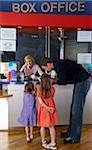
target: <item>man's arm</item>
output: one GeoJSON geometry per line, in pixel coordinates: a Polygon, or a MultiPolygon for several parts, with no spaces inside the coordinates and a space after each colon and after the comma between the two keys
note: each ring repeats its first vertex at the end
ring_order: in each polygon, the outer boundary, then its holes
{"type": "Polygon", "coordinates": [[[36,64],[37,69],[37,73],[38,72],[40,76],[44,73],[43,72],[39,66],[39,65],[36,64]]]}

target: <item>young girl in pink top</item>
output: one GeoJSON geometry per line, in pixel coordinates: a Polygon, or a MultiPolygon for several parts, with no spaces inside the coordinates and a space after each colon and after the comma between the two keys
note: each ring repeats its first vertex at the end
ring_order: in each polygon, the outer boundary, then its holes
{"type": "Polygon", "coordinates": [[[47,74],[43,74],[41,78],[41,83],[40,87],[37,92],[38,100],[39,100],[38,107],[38,126],[41,127],[40,130],[42,145],[44,148],[49,149],[57,149],[55,141],[55,130],[54,125],[57,125],[58,123],[58,119],[57,115],[56,108],[54,101],[54,95],[55,91],[54,87],[52,87],[51,83],[51,79],[47,74]],[[51,140],[51,143],[47,144],[45,138],[45,127],[49,128],[51,140]]]}

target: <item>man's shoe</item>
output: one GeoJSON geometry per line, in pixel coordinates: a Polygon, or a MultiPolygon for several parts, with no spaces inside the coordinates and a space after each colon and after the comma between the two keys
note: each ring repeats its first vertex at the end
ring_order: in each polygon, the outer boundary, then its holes
{"type": "Polygon", "coordinates": [[[66,131],[67,132],[61,132],[61,137],[67,138],[69,135],[70,134],[66,131]]]}
{"type": "Polygon", "coordinates": [[[78,141],[72,140],[69,136],[68,139],[67,137],[64,141],[64,144],[75,144],[80,142],[78,141]]]}

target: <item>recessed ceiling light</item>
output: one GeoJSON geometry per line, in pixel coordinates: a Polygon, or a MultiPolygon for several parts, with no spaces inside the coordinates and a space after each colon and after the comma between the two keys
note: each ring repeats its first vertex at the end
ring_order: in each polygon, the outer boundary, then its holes
{"type": "Polygon", "coordinates": [[[17,28],[21,29],[22,27],[23,26],[18,26],[17,28]]]}
{"type": "Polygon", "coordinates": [[[77,28],[78,31],[82,30],[80,29],[82,28],[77,28]]]}
{"type": "Polygon", "coordinates": [[[43,27],[38,27],[39,30],[43,29],[41,28],[43,27]]]}

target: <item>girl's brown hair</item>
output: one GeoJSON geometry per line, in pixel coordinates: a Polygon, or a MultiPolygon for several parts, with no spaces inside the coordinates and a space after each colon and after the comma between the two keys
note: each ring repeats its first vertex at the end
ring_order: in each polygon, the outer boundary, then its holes
{"type": "Polygon", "coordinates": [[[34,89],[34,85],[32,84],[26,83],[25,86],[24,92],[28,93],[33,95],[34,89]]]}
{"type": "Polygon", "coordinates": [[[41,77],[41,85],[40,90],[41,88],[41,94],[42,94],[44,98],[49,98],[51,95],[51,82],[50,78],[47,74],[43,74],[41,77]]]}

